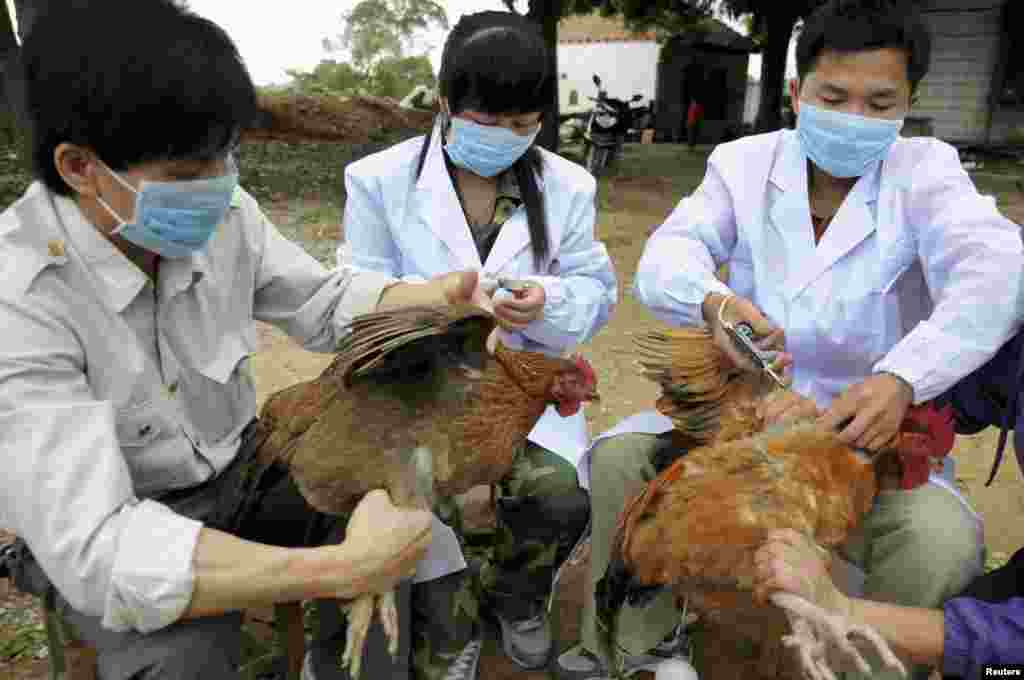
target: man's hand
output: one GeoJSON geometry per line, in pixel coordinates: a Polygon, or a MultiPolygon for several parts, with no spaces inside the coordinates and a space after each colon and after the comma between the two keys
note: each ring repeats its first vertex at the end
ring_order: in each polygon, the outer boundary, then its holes
{"type": "Polygon", "coordinates": [[[754,591],[757,598],[763,602],[775,591],[787,592],[802,598],[826,611],[843,616],[848,616],[850,611],[850,600],[836,588],[828,571],[830,556],[805,536],[791,529],[770,532],[766,541],[756,553],[754,558],[755,572],[754,591]]]}
{"type": "MultiPolygon", "coordinates": [[[[733,325],[745,321],[751,325],[755,335],[760,338],[755,344],[762,350],[780,352],[773,367],[781,375],[786,368],[792,364],[792,356],[784,352],[785,346],[785,338],[783,330],[770,322],[750,300],[737,296],[730,299],[724,314],[725,320],[733,325]]],[[[717,293],[712,293],[707,296],[702,306],[703,317],[713,335],[715,343],[737,367],[749,371],[757,370],[753,362],[738,349],[719,321],[719,310],[726,297],[717,293]]]]}
{"type": "MultiPolygon", "coordinates": [[[[393,589],[399,581],[410,578],[414,575],[418,564],[426,552],[431,540],[432,515],[425,510],[396,508],[385,491],[376,490],[367,494],[354,510],[347,525],[345,539],[338,551],[339,567],[350,572],[338,576],[345,581],[341,590],[331,595],[341,600],[367,593],[382,593],[393,589]],[[359,575],[352,584],[352,572],[359,575]]],[[[322,550],[332,550],[331,546],[322,550]]]]}
{"type": "Polygon", "coordinates": [[[488,295],[481,289],[479,272],[468,270],[437,276],[424,283],[412,283],[398,282],[385,289],[377,306],[378,311],[421,305],[458,304],[472,303],[487,309],[491,309],[491,303],[488,295]]]}
{"type": "Polygon", "coordinates": [[[546,294],[542,285],[532,284],[520,289],[511,291],[513,297],[500,297],[494,303],[494,312],[500,325],[507,330],[522,330],[534,321],[541,317],[546,301],[546,294]]]}
{"type": "Polygon", "coordinates": [[[769,426],[806,418],[811,419],[819,417],[821,413],[814,401],[791,390],[778,390],[768,394],[758,405],[756,415],[764,419],[765,425],[769,426]]]}
{"type": "Polygon", "coordinates": [[[901,425],[913,399],[913,388],[901,379],[891,374],[884,373],[875,375],[851,387],[838,397],[827,411],[819,420],[819,424],[828,429],[837,430],[846,423],[839,435],[841,440],[849,445],[870,451],[878,451],[893,441],[899,432],[901,425]]]}

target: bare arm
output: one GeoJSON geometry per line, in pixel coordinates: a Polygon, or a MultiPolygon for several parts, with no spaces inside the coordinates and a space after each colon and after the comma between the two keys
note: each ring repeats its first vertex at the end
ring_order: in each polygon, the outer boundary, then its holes
{"type": "Polygon", "coordinates": [[[936,610],[907,607],[863,599],[849,599],[850,617],[854,623],[871,626],[891,644],[895,647],[898,654],[916,664],[940,667],[942,663],[945,633],[944,616],[942,610],[936,610]]]}
{"type": "Polygon", "coordinates": [[[195,618],[258,606],[309,599],[351,599],[367,592],[383,592],[393,587],[400,579],[411,577],[430,540],[431,517],[426,511],[397,509],[384,491],[374,491],[367,495],[353,513],[346,530],[346,539],[338,545],[299,549],[276,547],[246,541],[216,530],[202,528],[193,556],[194,586],[191,601],[182,618],[195,618]]]}

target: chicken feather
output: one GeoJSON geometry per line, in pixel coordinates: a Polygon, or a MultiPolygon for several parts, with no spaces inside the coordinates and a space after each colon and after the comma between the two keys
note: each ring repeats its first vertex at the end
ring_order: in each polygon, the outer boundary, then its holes
{"type": "MultiPolygon", "coordinates": [[[[268,398],[258,423],[264,440],[256,455],[262,463],[286,465],[298,489],[313,508],[330,516],[350,513],[361,498],[372,489],[386,489],[397,506],[430,508],[435,494],[451,497],[479,485],[494,484],[508,474],[517,452],[549,403],[573,412],[596,395],[594,374],[585,361],[511,350],[498,341],[491,355],[486,342],[498,324],[490,311],[469,304],[410,307],[363,315],[353,320],[333,362],[315,380],[295,385],[268,398]]],[[[390,638],[390,650],[397,650],[393,595],[370,593],[349,604],[349,636],[342,660],[354,678],[359,675],[363,641],[376,610],[390,638]]]]}
{"type": "MultiPolygon", "coordinates": [[[[617,612],[625,601],[640,607],[661,589],[669,588],[691,608],[739,636],[755,641],[779,641],[769,654],[803,639],[786,634],[788,625],[796,635],[815,627],[798,616],[812,610],[780,597],[764,604],[753,597],[754,555],[772,530],[790,528],[806,534],[818,545],[829,549],[843,543],[871,506],[878,488],[872,459],[842,443],[836,434],[804,421],[767,431],[757,413],[757,404],[785,393],[767,377],[737,370],[713,342],[711,334],[702,328],[649,333],[636,339],[642,373],[663,388],[656,407],[673,421],[672,445],[658,476],[627,504],[621,515],[608,569],[597,587],[598,611],[608,656],[614,660],[618,655],[615,645],[617,612]]],[[[815,629],[840,630],[833,622],[815,629]]],[[[801,661],[812,657],[801,650],[801,661]]]]}

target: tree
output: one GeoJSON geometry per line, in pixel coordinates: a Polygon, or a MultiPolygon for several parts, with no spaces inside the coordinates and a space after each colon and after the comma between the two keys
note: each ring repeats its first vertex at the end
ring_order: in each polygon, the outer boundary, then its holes
{"type": "Polygon", "coordinates": [[[412,46],[417,33],[434,25],[444,29],[448,28],[447,14],[442,6],[433,0],[361,0],[352,10],[343,16],[345,27],[343,33],[335,40],[324,40],[324,48],[330,52],[346,51],[350,54],[352,66],[359,72],[370,75],[377,64],[388,58],[400,59],[407,56],[406,52],[412,46]]]}
{"type": "Polygon", "coordinates": [[[324,49],[331,53],[346,52],[349,59],[346,63],[331,59],[322,60],[311,72],[292,70],[286,71],[292,78],[291,89],[308,94],[354,95],[358,94],[402,98],[419,84],[433,86],[436,81],[431,63],[425,54],[410,55],[406,52],[413,47],[416,33],[432,25],[448,28],[446,11],[434,0],[362,0],[351,11],[343,15],[344,31],[335,40],[324,40],[324,49]]]}
{"type": "Polygon", "coordinates": [[[328,59],[322,61],[310,72],[295,70],[287,70],[286,73],[292,78],[291,89],[304,94],[319,95],[344,95],[357,94],[364,91],[366,83],[364,74],[359,73],[348,63],[328,59]]]}
{"type": "MultiPolygon", "coordinates": [[[[549,48],[550,55],[551,71],[554,75],[556,85],[554,99],[543,120],[543,127],[536,143],[553,152],[557,152],[559,138],[558,129],[559,98],[558,94],[559,76],[557,57],[558,31],[558,24],[561,19],[574,14],[588,14],[601,6],[604,0],[528,0],[528,9],[525,16],[541,26],[545,41],[549,48]]],[[[509,11],[518,13],[515,6],[515,0],[502,0],[509,11]]]]}
{"type": "Polygon", "coordinates": [[[781,114],[785,82],[786,63],[790,42],[798,22],[823,4],[826,0],[719,0],[613,0],[614,4],[622,13],[628,24],[639,27],[652,25],[684,27],[694,20],[711,14],[717,6],[733,18],[745,20],[752,38],[763,48],[761,75],[761,97],[755,127],[758,132],[775,130],[782,126],[781,114]]]}
{"type": "Polygon", "coordinates": [[[332,60],[323,60],[310,72],[287,70],[288,75],[292,77],[291,90],[305,94],[342,96],[369,95],[402,99],[418,85],[435,86],[436,80],[430,60],[426,56],[403,57],[388,56],[377,61],[371,73],[361,72],[348,63],[332,60]]]}
{"type": "Polygon", "coordinates": [[[786,65],[790,42],[797,24],[825,2],[825,0],[789,0],[782,2],[767,0],[726,0],[727,9],[734,17],[752,15],[753,37],[759,38],[764,49],[761,72],[761,99],[755,124],[756,131],[764,132],[782,128],[782,104],[785,86],[786,65]]]}

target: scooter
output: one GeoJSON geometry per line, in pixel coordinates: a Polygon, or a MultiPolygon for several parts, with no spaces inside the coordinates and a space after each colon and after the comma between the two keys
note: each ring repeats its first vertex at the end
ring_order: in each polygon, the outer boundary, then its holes
{"type": "MultiPolygon", "coordinates": [[[[632,122],[632,114],[629,102],[607,96],[607,92],[601,88],[601,78],[595,74],[593,80],[598,89],[598,98],[588,97],[595,104],[588,117],[584,138],[584,165],[596,178],[619,155],[632,122]]],[[[642,95],[637,94],[630,100],[635,102],[643,99],[642,95]]]]}

